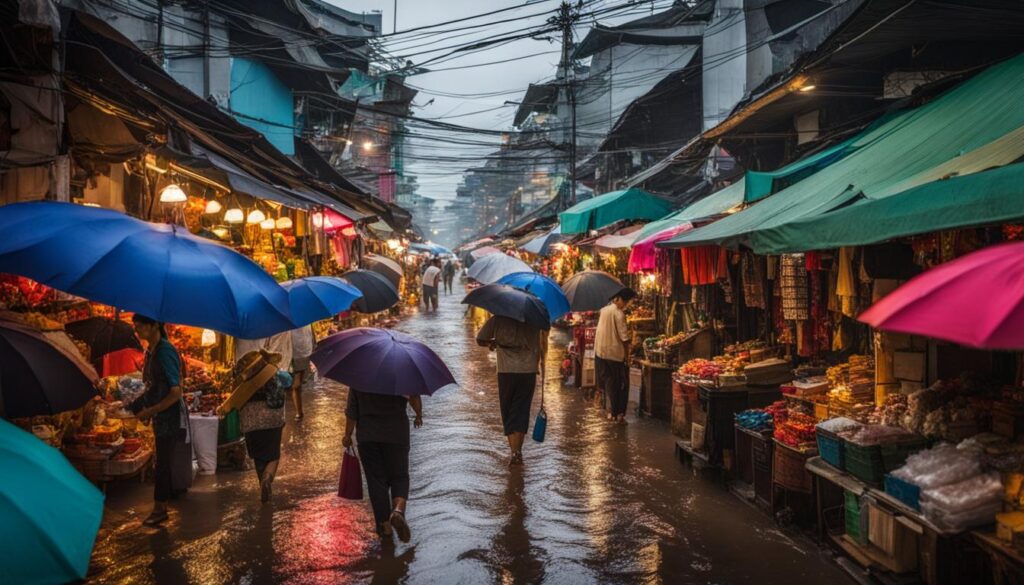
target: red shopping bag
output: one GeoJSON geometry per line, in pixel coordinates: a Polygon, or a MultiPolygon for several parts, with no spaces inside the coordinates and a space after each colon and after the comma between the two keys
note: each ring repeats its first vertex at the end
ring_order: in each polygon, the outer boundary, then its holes
{"type": "Polygon", "coordinates": [[[338,496],[346,499],[355,500],[362,500],[363,496],[362,477],[360,463],[354,448],[349,447],[344,452],[340,475],[339,483],[338,496]]]}

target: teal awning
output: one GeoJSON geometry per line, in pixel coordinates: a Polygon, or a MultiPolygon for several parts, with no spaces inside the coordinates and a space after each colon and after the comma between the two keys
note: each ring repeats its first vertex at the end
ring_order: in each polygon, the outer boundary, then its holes
{"type": "Polygon", "coordinates": [[[562,233],[567,235],[585,233],[591,230],[601,228],[621,220],[654,220],[664,217],[671,209],[671,202],[637,188],[631,188],[627,190],[610,192],[582,202],[559,214],[562,233]]]}
{"type": "MultiPolygon", "coordinates": [[[[878,198],[900,192],[917,178],[930,176],[935,169],[944,165],[955,166],[959,157],[978,152],[994,159],[999,158],[1001,149],[991,146],[998,141],[1007,141],[1024,123],[1024,55],[1019,55],[979,74],[923,106],[883,118],[853,139],[846,155],[813,175],[722,220],[686,233],[661,244],[668,247],[714,244],[733,246],[745,243],[757,252],[766,253],[773,238],[770,231],[792,222],[829,213],[860,198],[878,198]]],[[[826,246],[806,241],[807,249],[818,249],[826,246]]],[[[862,229],[871,230],[874,226],[864,225],[862,229]]]]}
{"type": "Polygon", "coordinates": [[[713,193],[697,201],[686,207],[659,220],[652,222],[643,227],[635,241],[639,242],[653,235],[668,229],[699,219],[721,215],[743,203],[745,186],[745,178],[740,180],[713,193]]]}
{"type": "Polygon", "coordinates": [[[745,172],[746,186],[744,201],[750,203],[758,201],[810,176],[825,167],[839,160],[851,152],[854,139],[850,139],[777,170],[765,172],[749,171],[745,172]]]}
{"type": "Polygon", "coordinates": [[[781,253],[872,244],[892,239],[951,229],[1024,220],[1024,162],[982,172],[927,183],[898,194],[879,199],[864,199],[829,213],[789,223],[769,231],[762,236],[760,249],[764,253],[781,253]]]}

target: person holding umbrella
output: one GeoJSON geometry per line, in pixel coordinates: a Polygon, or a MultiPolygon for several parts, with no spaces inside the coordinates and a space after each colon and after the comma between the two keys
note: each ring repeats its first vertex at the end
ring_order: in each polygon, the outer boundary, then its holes
{"type": "Polygon", "coordinates": [[[442,272],[446,296],[452,293],[454,277],[456,272],[455,262],[453,259],[449,259],[445,262],[442,272]]]}
{"type": "Polygon", "coordinates": [[[414,425],[417,429],[423,425],[421,397],[456,382],[447,367],[431,349],[410,336],[396,331],[367,328],[354,328],[331,336],[322,341],[310,358],[322,376],[349,386],[343,446],[350,447],[355,433],[378,533],[384,539],[390,538],[393,530],[404,543],[411,539],[411,531],[405,517],[409,491],[409,460],[410,436],[407,409],[411,405],[415,413],[414,425]]]}
{"type": "Polygon", "coordinates": [[[181,380],[181,360],[177,351],[168,339],[163,323],[137,313],[132,318],[137,335],[147,346],[143,370],[145,393],[128,407],[144,424],[152,419],[155,442],[154,505],[152,512],[142,523],[147,526],[157,526],[169,518],[167,503],[175,494],[175,486],[190,485],[191,473],[186,477],[175,477],[184,470],[174,465],[176,452],[184,448],[188,441],[188,414],[182,399],[181,380]]]}
{"type": "Polygon", "coordinates": [[[497,352],[497,376],[499,399],[504,431],[511,453],[509,467],[523,465],[522,449],[529,424],[530,411],[539,370],[542,374],[548,348],[549,314],[541,301],[529,293],[503,285],[488,285],[470,293],[474,297],[488,296],[489,291],[494,291],[494,302],[478,301],[467,296],[466,304],[485,304],[495,311],[503,311],[517,306],[535,307],[539,318],[528,320],[524,314],[522,319],[496,314],[487,320],[476,336],[477,344],[497,352]]]}
{"type": "Polygon", "coordinates": [[[628,404],[628,362],[630,351],[630,340],[624,311],[636,296],[634,289],[624,287],[613,296],[610,303],[601,309],[595,335],[595,365],[599,386],[604,390],[605,398],[610,409],[609,417],[621,423],[625,423],[625,415],[628,404]]]}

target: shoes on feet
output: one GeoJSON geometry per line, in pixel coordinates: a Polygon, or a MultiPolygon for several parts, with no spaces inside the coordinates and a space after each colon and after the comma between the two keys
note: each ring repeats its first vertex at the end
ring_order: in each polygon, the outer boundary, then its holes
{"type": "Polygon", "coordinates": [[[384,521],[378,525],[377,530],[378,536],[383,540],[389,540],[392,538],[393,530],[392,524],[388,521],[384,521]]]}
{"type": "Polygon", "coordinates": [[[271,477],[261,482],[261,502],[266,503],[270,501],[272,496],[272,486],[273,478],[271,477]]]}
{"type": "Polygon", "coordinates": [[[408,543],[411,538],[411,531],[404,516],[404,513],[398,510],[394,510],[390,517],[390,524],[401,542],[408,543]]]}
{"type": "Polygon", "coordinates": [[[510,459],[509,466],[511,467],[520,466],[524,464],[522,453],[521,451],[513,453],[510,459]]]}
{"type": "Polygon", "coordinates": [[[168,519],[169,515],[167,511],[157,511],[155,510],[141,523],[146,526],[153,527],[160,525],[168,519]]]}

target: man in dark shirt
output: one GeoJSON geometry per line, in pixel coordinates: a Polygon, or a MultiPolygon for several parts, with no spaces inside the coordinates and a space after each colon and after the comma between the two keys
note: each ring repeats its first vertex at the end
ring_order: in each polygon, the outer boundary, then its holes
{"type": "Polygon", "coordinates": [[[347,448],[352,446],[352,435],[355,430],[360,458],[366,478],[369,495],[379,535],[383,538],[390,538],[393,529],[403,542],[408,542],[411,536],[409,527],[405,519],[405,512],[409,489],[409,460],[410,436],[407,406],[412,406],[415,413],[414,424],[416,428],[422,427],[422,403],[419,396],[400,396],[376,394],[350,389],[346,411],[346,422],[343,445],[347,448]]]}

